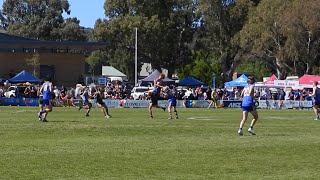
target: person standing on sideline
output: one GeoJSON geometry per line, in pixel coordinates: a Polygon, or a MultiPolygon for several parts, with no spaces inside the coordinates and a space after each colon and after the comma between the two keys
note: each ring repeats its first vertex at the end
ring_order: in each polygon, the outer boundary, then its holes
{"type": "Polygon", "coordinates": [[[209,110],[212,106],[212,104],[214,108],[217,108],[218,95],[217,94],[216,89],[213,89],[211,92],[211,101],[208,107],[209,110]]]}
{"type": "Polygon", "coordinates": [[[96,92],[95,92],[93,97],[96,98],[97,104],[101,109],[105,117],[105,118],[109,118],[113,117],[109,114],[108,107],[106,105],[103,101],[104,94],[103,89],[99,87],[96,92]]]}
{"type": "Polygon", "coordinates": [[[243,130],[242,130],[245,123],[247,120],[249,111],[253,116],[253,120],[252,120],[249,128],[248,131],[250,133],[253,135],[255,135],[253,128],[255,124],[258,119],[258,114],[254,105],[254,81],[253,77],[249,77],[248,81],[247,81],[248,83],[244,88],[241,94],[242,100],[242,107],[243,115],[240,125],[238,132],[239,135],[243,135],[243,130]]]}
{"type": "Polygon", "coordinates": [[[53,93],[53,87],[51,82],[51,78],[47,78],[45,82],[43,84],[40,89],[40,93],[42,93],[43,97],[42,96],[42,101],[45,108],[45,109],[39,112],[38,115],[40,119],[41,116],[41,121],[44,122],[49,122],[46,119],[49,112],[53,112],[52,111],[51,94],[53,93]]]}
{"type": "Polygon", "coordinates": [[[313,120],[320,120],[319,115],[320,98],[320,88],[317,87],[318,83],[319,82],[315,81],[313,83],[313,90],[312,97],[314,98],[313,109],[316,116],[317,117],[313,120]]]}

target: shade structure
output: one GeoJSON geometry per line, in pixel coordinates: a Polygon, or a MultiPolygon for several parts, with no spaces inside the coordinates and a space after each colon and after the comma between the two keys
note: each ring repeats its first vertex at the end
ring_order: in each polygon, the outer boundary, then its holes
{"type": "Polygon", "coordinates": [[[190,77],[186,77],[185,79],[179,81],[178,85],[181,86],[199,86],[204,85],[204,83],[194,78],[189,76],[190,77]]]}
{"type": "Polygon", "coordinates": [[[18,74],[14,77],[10,79],[9,78],[9,82],[14,83],[23,83],[27,82],[34,83],[39,83],[40,81],[39,79],[28,72],[24,70],[18,74]]]}
{"type": "Polygon", "coordinates": [[[278,79],[274,74],[268,78],[265,82],[262,83],[265,85],[273,85],[275,80],[279,80],[278,79]]]}
{"type": "MultiPolygon", "coordinates": [[[[147,77],[141,80],[141,82],[145,82],[149,83],[150,82],[154,82],[154,80],[155,80],[159,77],[161,73],[157,70],[156,70],[147,77]]],[[[174,80],[167,78],[166,78],[162,81],[167,82],[174,82],[174,80]]]]}
{"type": "Polygon", "coordinates": [[[102,66],[102,75],[108,77],[121,77],[121,78],[126,80],[127,78],[126,74],[123,73],[117,69],[111,66],[102,66]]]}
{"type": "Polygon", "coordinates": [[[316,81],[320,82],[320,76],[312,75],[305,74],[299,78],[299,84],[306,85],[312,85],[314,81],[316,81]]]}
{"type": "Polygon", "coordinates": [[[248,77],[243,74],[241,76],[236,79],[232,80],[234,81],[226,82],[225,85],[227,87],[238,87],[236,86],[243,87],[247,85],[247,83],[248,77]]]}

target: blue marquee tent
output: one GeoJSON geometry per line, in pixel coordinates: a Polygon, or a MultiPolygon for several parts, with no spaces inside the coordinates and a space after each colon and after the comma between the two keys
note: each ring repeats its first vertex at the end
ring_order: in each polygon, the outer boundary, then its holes
{"type": "Polygon", "coordinates": [[[243,74],[241,76],[236,79],[232,80],[234,81],[226,82],[225,85],[227,87],[234,87],[239,86],[243,87],[247,85],[247,83],[248,77],[243,74]]]}
{"type": "Polygon", "coordinates": [[[41,81],[36,77],[35,77],[31,74],[28,72],[24,70],[18,74],[14,77],[10,79],[9,78],[9,82],[14,83],[23,83],[27,82],[34,83],[38,83],[41,81]]]}
{"type": "Polygon", "coordinates": [[[194,78],[189,76],[190,77],[186,77],[185,79],[179,81],[178,85],[181,86],[199,86],[204,85],[204,83],[194,78]]]}

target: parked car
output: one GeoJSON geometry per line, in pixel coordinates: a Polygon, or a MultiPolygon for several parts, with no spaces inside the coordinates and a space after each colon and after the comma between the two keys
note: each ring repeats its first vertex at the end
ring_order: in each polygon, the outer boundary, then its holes
{"type": "Polygon", "coordinates": [[[146,96],[147,95],[147,91],[149,91],[149,87],[140,86],[138,87],[134,87],[131,92],[131,98],[132,96],[134,100],[137,100],[142,98],[146,96]]]}
{"type": "Polygon", "coordinates": [[[4,96],[8,98],[11,98],[16,97],[16,90],[17,86],[11,86],[6,90],[8,91],[4,92],[4,96]]]}

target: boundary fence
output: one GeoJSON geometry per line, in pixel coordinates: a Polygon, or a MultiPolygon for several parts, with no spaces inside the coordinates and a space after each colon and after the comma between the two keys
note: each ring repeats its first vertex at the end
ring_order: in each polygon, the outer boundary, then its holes
{"type": "MultiPolygon", "coordinates": [[[[281,109],[304,108],[312,108],[312,101],[298,101],[286,100],[282,101],[278,100],[258,100],[255,104],[257,108],[264,109],[281,109]]],[[[104,101],[108,107],[113,108],[121,108],[119,107],[128,108],[146,108],[149,104],[149,100],[111,100],[105,99],[104,101]]],[[[0,98],[0,106],[38,106],[39,102],[37,98],[0,98]]],[[[207,108],[211,101],[201,100],[177,100],[177,107],[182,108],[207,108]]],[[[74,100],[53,100],[52,102],[53,106],[60,107],[74,106],[78,106],[84,102],[80,99],[76,99],[74,100]]],[[[217,107],[230,108],[241,108],[241,101],[233,100],[221,100],[217,102],[217,107]]],[[[164,107],[168,106],[168,100],[159,100],[158,103],[159,106],[164,107]]],[[[97,107],[96,100],[92,100],[93,107],[97,107]]]]}

